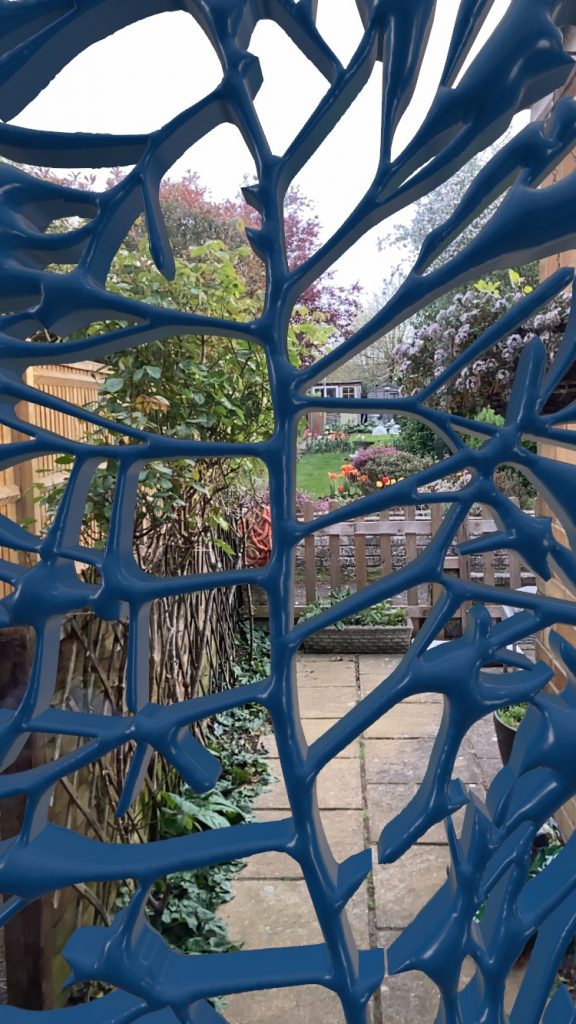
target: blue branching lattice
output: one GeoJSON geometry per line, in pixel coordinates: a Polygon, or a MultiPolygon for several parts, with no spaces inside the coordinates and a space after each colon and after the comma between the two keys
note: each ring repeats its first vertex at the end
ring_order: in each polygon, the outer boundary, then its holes
{"type": "MultiPolygon", "coordinates": [[[[350,338],[304,371],[290,364],[286,337],[291,312],[301,293],[371,228],[433,190],[506,132],[514,116],[565,84],[574,65],[563,44],[563,31],[576,20],[574,0],[512,0],[489,39],[467,60],[494,0],[460,0],[442,80],[423,123],[403,150],[392,157],[396,128],[413,95],[435,13],[435,0],[356,0],[363,27],[356,54],[344,67],[318,30],[316,0],[0,0],[0,188],[0,422],[26,436],[2,447],[2,468],[48,454],[71,454],[75,465],[53,524],[45,539],[1,518],[0,545],[39,556],[32,567],[2,561],[0,574],[15,590],[0,603],[0,626],[31,626],[37,641],[29,685],[18,709],[1,711],[2,766],[10,767],[31,733],[64,734],[86,741],[77,750],[35,770],[2,776],[0,797],[26,796],[25,819],[19,836],[0,844],[1,923],[5,923],[30,901],[74,883],[133,879],[137,894],[109,927],[79,928],[64,950],[74,979],[104,981],[117,991],[85,1006],[47,1012],[49,1019],[116,1024],[142,1020],[204,1024],[223,1020],[207,1000],[212,996],[289,986],[322,985],[338,995],[347,1024],[367,1021],[368,1002],[384,976],[384,950],[357,950],[346,916],[346,904],[370,871],[369,850],[336,864],[324,834],[315,794],[319,771],[360,733],[409,695],[437,692],[445,698],[442,722],[420,791],[380,835],[379,861],[393,863],[435,823],[445,821],[452,860],[448,880],[387,951],[387,972],[424,971],[438,987],[442,1024],[501,1024],[506,975],[531,936],[538,936],[529,967],[509,1019],[512,1024],[569,1024],[576,1014],[563,987],[550,997],[556,970],[576,924],[576,836],[543,874],[527,882],[531,841],[548,816],[576,792],[576,649],[551,628],[550,637],[571,681],[560,697],[543,692],[551,672],[509,648],[540,629],[576,624],[576,604],[548,596],[514,593],[447,575],[445,555],[473,503],[490,507],[499,527],[489,541],[470,541],[464,553],[509,547],[543,580],[555,569],[573,593],[576,586],[576,555],[554,534],[550,517],[525,515],[494,484],[494,471],[503,464],[517,467],[534,482],[575,545],[576,466],[534,454],[525,439],[573,447],[575,407],[546,414],[546,402],[576,359],[576,313],[553,362],[537,337],[524,350],[504,426],[476,423],[437,409],[433,399],[448,381],[572,283],[572,269],[559,270],[488,329],[419,394],[388,401],[325,400],[310,396],[312,383],[449,290],[484,273],[576,247],[576,172],[548,187],[537,188],[576,143],[576,102],[563,98],[545,124],[531,123],[503,146],[479,174],[449,219],[427,237],[415,265],[384,308],[350,338]],[[248,445],[177,440],[112,425],[133,444],[75,442],[20,420],[17,403],[27,400],[105,427],[107,421],[28,386],[23,375],[28,366],[87,358],[99,360],[122,349],[186,333],[239,338],[261,346],[266,354],[276,427],[270,440],[248,445]],[[122,814],[138,795],[150,752],[157,751],[199,792],[213,787],[220,765],[192,736],[189,725],[224,708],[256,701],[271,714],[290,803],[288,817],[138,846],[102,843],[48,823],[49,798],[57,781],[132,740],[136,750],[118,809],[122,814]],[[192,144],[223,122],[237,127],[256,162],[257,180],[244,194],[262,217],[248,239],[267,270],[266,306],[258,320],[239,323],[159,308],[110,292],[105,285],[112,260],[137,216],[145,212],[151,253],[159,271],[170,278],[175,265],[158,198],[161,179],[192,144]],[[206,97],[149,135],[115,136],[26,130],[9,123],[69,61],[96,41],[142,18],[169,11],[188,12],[202,27],[222,64],[222,81],[206,97]],[[244,455],[261,458],[269,470],[274,551],[266,568],[157,579],[138,569],[132,549],[133,520],[139,472],[151,460],[244,455]],[[171,951],[146,921],[144,906],[151,886],[159,876],[274,850],[299,861],[323,935],[322,944],[187,958],[171,951]],[[163,707],[150,702],[148,676],[149,611],[158,598],[244,583],[265,588],[271,612],[272,663],[270,677],[226,693],[163,707]],[[299,417],[314,409],[389,411],[418,418],[444,439],[452,454],[436,466],[306,524],[294,516],[296,430],[299,417]],[[350,613],[422,583],[436,584],[441,595],[400,666],[310,747],[303,739],[295,683],[295,656],[306,637],[350,613]],[[416,560],[311,620],[292,625],[292,564],[295,545],[320,527],[422,500],[450,505],[432,542],[416,560]],[[288,187],[367,83],[377,61],[383,74],[380,159],[372,185],[331,238],[304,264],[289,268],[283,238],[283,203],[288,187]],[[126,716],[109,717],[51,708],[62,617],[86,606],[103,619],[130,618],[126,716]],[[262,18],[275,21],[326,79],[326,91],[306,124],[280,157],[271,151],[253,104],[263,80],[258,59],[249,51],[252,32],[262,18]],[[531,703],[508,766],[497,775],[484,803],[453,776],[458,749],[470,726],[493,710],[520,699],[531,703]],[[78,539],[89,485],[98,464],[106,455],[120,466],[106,549],[86,550],[78,539]],[[56,167],[130,167],[120,183],[101,193],[53,185],[14,164],[56,167]],[[459,252],[438,265],[435,260],[478,214],[502,196],[488,223],[459,252]],[[432,648],[430,644],[461,605],[471,606],[464,637],[432,648]],[[463,490],[422,494],[421,487],[464,469],[471,475],[463,490]],[[127,324],[112,333],[76,340],[70,336],[107,317],[127,324]],[[487,606],[507,600],[518,611],[505,622],[494,624],[487,606]],[[53,221],[73,215],[89,218],[78,230],[46,231],[53,221]],[[96,566],[102,582],[91,586],[76,575],[75,560],[96,566]],[[476,962],[473,979],[461,989],[459,976],[466,956],[476,962]],[[63,338],[39,347],[28,340],[40,328],[63,338]],[[458,837],[450,816],[465,804],[465,824],[458,837]],[[495,659],[511,669],[501,676],[485,671],[495,659]],[[480,449],[465,443],[471,433],[485,440],[480,449]]],[[[0,1019],[21,1024],[28,1012],[5,1007],[0,1019]]]]}

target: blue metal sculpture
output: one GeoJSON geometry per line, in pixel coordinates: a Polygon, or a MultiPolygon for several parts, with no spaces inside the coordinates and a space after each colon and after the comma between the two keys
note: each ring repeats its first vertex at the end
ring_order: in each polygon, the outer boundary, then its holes
{"type": "MultiPolygon", "coordinates": [[[[576,466],[540,457],[522,443],[529,439],[573,447],[575,407],[544,413],[547,400],[576,359],[576,313],[553,362],[537,337],[522,356],[504,427],[474,422],[434,408],[433,398],[447,381],[571,284],[573,270],[560,270],[498,320],[420,394],[388,401],[326,400],[309,396],[314,381],[448,290],[485,272],[576,247],[576,173],[542,190],[538,186],[576,142],[576,102],[563,98],[547,122],[526,126],[488,162],[449,219],[428,237],[412,270],[385,307],[351,338],[303,371],[293,368],[285,341],[291,310],[305,290],[369,229],[431,191],[506,131],[514,115],[566,83],[573,66],[561,32],[576,21],[575,0],[514,0],[473,61],[467,58],[494,0],[461,0],[440,85],[421,127],[398,157],[390,156],[395,132],[414,92],[436,9],[435,0],[357,0],[364,33],[349,66],[342,66],[316,27],[317,0],[0,0],[0,117],[0,169],[0,422],[28,437],[3,447],[1,467],[47,454],[70,454],[75,462],[59,511],[45,539],[1,518],[0,545],[40,556],[32,568],[2,561],[0,575],[15,591],[0,603],[0,625],[32,626],[37,641],[27,693],[16,711],[1,711],[1,765],[9,767],[32,732],[85,738],[79,749],[37,769],[2,776],[0,797],[26,796],[25,820],[19,836],[0,843],[0,890],[9,896],[0,912],[2,925],[30,901],[72,883],[132,878],[137,894],[109,927],[79,929],[64,949],[74,979],[102,980],[118,990],[86,1006],[44,1013],[48,1020],[120,1024],[141,1020],[203,1024],[222,1020],[207,998],[236,992],[308,984],[323,985],[338,995],[348,1024],[367,1021],[367,1005],[385,973],[383,950],[357,951],[347,920],[346,905],[371,868],[369,850],[336,864],[317,813],[316,780],[323,767],[367,727],[411,694],[438,692],[444,696],[444,714],[424,781],[417,794],[380,836],[379,861],[393,862],[436,822],[446,821],[452,864],[447,882],[387,951],[387,972],[424,971],[440,990],[439,1024],[502,1024],[505,977],[529,938],[537,934],[535,952],[509,1021],[513,1024],[569,1024],[576,1013],[564,988],[548,999],[558,963],[576,927],[575,837],[541,876],[526,882],[532,839],[551,813],[576,793],[576,649],[551,632],[571,681],[561,697],[543,693],[551,672],[509,648],[542,628],[576,623],[576,603],[525,593],[507,595],[518,613],[495,625],[485,605],[503,599],[502,590],[447,575],[444,557],[473,503],[490,506],[500,528],[489,540],[468,542],[466,552],[509,547],[544,580],[556,569],[572,592],[576,586],[576,555],[554,535],[550,518],[526,515],[496,488],[493,472],[502,464],[517,466],[536,484],[576,545],[576,466]],[[165,438],[114,424],[114,436],[133,440],[96,448],[21,422],[17,406],[25,398],[106,428],[107,420],[29,387],[23,377],[26,367],[108,354],[187,331],[245,339],[265,350],[277,426],[271,439],[254,445],[205,443],[165,438]],[[144,845],[107,845],[47,823],[49,799],[57,780],[132,740],[137,746],[117,812],[122,814],[137,797],[152,750],[167,759],[197,792],[211,789],[220,764],[192,738],[189,725],[222,709],[255,701],[271,714],[290,803],[289,817],[144,845]],[[154,307],[107,291],[109,266],[136,217],[144,211],[153,261],[164,276],[174,275],[174,262],[159,202],[159,181],[196,140],[226,121],[238,127],[256,163],[257,183],[244,192],[263,220],[248,239],[267,270],[266,302],[261,318],[245,324],[154,307]],[[222,81],[208,96],[150,135],[110,136],[27,130],[7,124],[69,61],[92,43],[137,20],[166,11],[187,11],[203,28],[223,67],[222,81]],[[269,469],[273,536],[271,563],[262,569],[160,579],[139,570],[132,551],[132,527],[139,470],[152,459],[243,456],[258,456],[269,469]],[[278,850],[299,861],[325,941],[320,945],[188,958],[172,952],[146,922],[144,907],[151,886],[159,875],[278,850]],[[167,707],[149,703],[148,636],[150,606],[159,597],[243,583],[265,588],[271,613],[271,676],[236,690],[167,707]],[[318,409],[391,412],[418,418],[443,438],[453,454],[436,466],[306,524],[294,516],[296,430],[299,417],[318,409]],[[295,656],[308,635],[395,593],[433,581],[443,593],[401,664],[373,692],[309,747],[302,736],[295,679],[295,656]],[[295,545],[320,527],[421,500],[451,505],[432,543],[414,562],[296,627],[292,619],[292,562],[295,545]],[[365,85],[377,61],[384,69],[380,160],[372,186],[334,235],[305,264],[289,269],[283,239],[283,202],[288,186],[365,85]],[[130,618],[126,717],[51,709],[62,616],[87,606],[103,619],[130,618]],[[249,48],[252,31],[261,19],[275,20],[327,80],[327,92],[283,156],[273,155],[253,107],[263,76],[249,48]],[[459,746],[474,721],[518,699],[532,703],[508,764],[493,781],[485,804],[452,775],[459,746]],[[78,539],[90,480],[103,456],[118,460],[119,473],[108,541],[103,551],[84,548],[78,539]],[[103,194],[45,183],[12,163],[57,167],[131,166],[125,178],[103,194]],[[505,197],[477,237],[437,268],[434,260],[498,196],[505,197]],[[431,649],[430,643],[463,603],[473,603],[464,637],[431,649]],[[421,495],[421,487],[462,469],[471,473],[464,490],[421,495]],[[128,324],[99,338],[65,339],[103,317],[128,324]],[[54,220],[73,215],[89,218],[77,231],[46,232],[54,220]],[[101,583],[85,584],[75,572],[75,559],[97,567],[101,583]],[[459,992],[460,968],[468,955],[476,962],[474,978],[459,992]],[[63,341],[36,346],[29,339],[39,328],[60,335],[63,341]],[[450,815],[465,804],[465,825],[458,839],[450,815]],[[499,677],[484,670],[495,658],[513,671],[499,677]],[[478,450],[465,443],[472,432],[486,441],[478,450]],[[73,263],[70,273],[47,268],[73,263]]],[[[28,1012],[3,1006],[0,1020],[24,1024],[28,1012]]]]}

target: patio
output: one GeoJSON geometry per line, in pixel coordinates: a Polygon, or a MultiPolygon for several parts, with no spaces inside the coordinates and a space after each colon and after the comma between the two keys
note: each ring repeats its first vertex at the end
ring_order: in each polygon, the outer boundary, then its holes
{"type": "MultiPolygon", "coordinates": [[[[432,693],[396,706],[321,772],[318,783],[319,803],[329,841],[338,861],[367,846],[373,849],[373,873],[350,902],[350,921],[359,947],[388,947],[444,880],[449,857],[443,825],[435,826],[395,864],[379,866],[375,849],[381,828],[407,803],[422,779],[442,712],[441,699],[432,693]]],[[[235,898],[222,909],[232,938],[249,948],[320,942],[319,928],[299,868],[291,858],[278,854],[265,854],[251,858],[237,880],[235,898]]],[[[395,657],[302,655],[298,665],[298,682],[304,730],[309,742],[318,736],[370,691],[398,664],[395,657]]],[[[273,1004],[275,1024],[337,1024],[343,1021],[339,1001],[325,989],[309,988],[245,994],[228,1000],[226,1015],[232,1024],[268,1024],[273,1004]]],[[[434,1019],[437,997],[434,985],[423,974],[413,973],[386,978],[372,1003],[372,1024],[417,1024],[434,1019]]],[[[456,764],[459,777],[482,794],[501,764],[491,720],[484,720],[469,732],[456,764]]],[[[282,815],[288,807],[273,737],[266,741],[276,781],[258,800],[257,820],[271,820],[282,815]]],[[[521,967],[516,968],[509,980],[510,997],[520,982],[521,967]]]]}

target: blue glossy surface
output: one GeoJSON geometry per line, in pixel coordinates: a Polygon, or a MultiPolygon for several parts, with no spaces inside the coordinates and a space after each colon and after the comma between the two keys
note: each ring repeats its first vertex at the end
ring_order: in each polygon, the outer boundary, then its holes
{"type": "MultiPolygon", "coordinates": [[[[347,1024],[366,1022],[368,1001],[385,974],[383,950],[357,951],[345,907],[371,869],[368,850],[336,864],[318,813],[316,782],[321,769],[365,729],[410,694],[437,692],[444,696],[444,717],[419,792],[380,835],[379,861],[393,863],[435,823],[446,821],[452,865],[447,882],[387,951],[388,972],[423,970],[439,988],[438,1024],[502,1024],[505,978],[530,936],[539,937],[509,1024],[570,1024],[576,1017],[563,988],[547,1003],[558,963],[576,926],[575,838],[542,876],[526,883],[532,839],[543,822],[576,791],[576,650],[556,633],[550,634],[571,681],[560,698],[542,692],[552,673],[508,648],[542,628],[576,624],[576,604],[457,579],[444,572],[444,557],[472,503],[489,506],[499,526],[493,538],[468,542],[466,552],[508,547],[545,580],[554,566],[572,593],[576,584],[576,466],[535,455],[521,444],[527,438],[574,446],[576,408],[545,414],[547,400],[576,358],[576,318],[551,366],[537,337],[523,354],[504,427],[473,423],[430,406],[441,385],[572,283],[572,269],[560,270],[490,328],[444,373],[417,395],[389,401],[319,400],[308,395],[309,385],[440,295],[488,271],[576,247],[576,173],[540,191],[537,187],[576,142],[576,103],[565,97],[547,123],[525,126],[484,168],[448,221],[428,237],[413,269],[384,308],[354,335],[304,371],[288,360],[286,335],[291,309],[304,290],[371,228],[438,186],[505,132],[515,114],[566,83],[573,67],[559,30],[576,22],[574,0],[515,0],[470,64],[466,62],[493,0],[461,0],[440,85],[424,122],[404,149],[391,157],[396,129],[413,96],[436,8],[435,0],[356,0],[364,29],[349,65],[343,66],[318,30],[316,0],[0,0],[0,117],[15,117],[69,61],[94,42],[144,17],[168,11],[187,11],[204,29],[223,67],[218,87],[151,135],[115,136],[32,131],[0,122],[0,156],[34,166],[132,167],[120,183],[101,194],[48,184],[13,166],[0,164],[0,421],[29,437],[3,446],[1,467],[53,452],[73,455],[74,468],[55,522],[44,540],[0,517],[0,545],[40,556],[33,568],[0,561],[0,577],[15,588],[0,604],[0,624],[33,626],[37,643],[30,683],[19,709],[0,714],[0,757],[8,768],[31,732],[85,737],[84,746],[48,765],[0,778],[0,798],[25,793],[28,809],[20,836],[0,843],[0,890],[10,896],[0,913],[3,924],[30,900],[68,883],[133,878],[140,884],[135,898],[110,927],[79,929],[64,951],[75,979],[101,979],[120,990],[87,1006],[45,1012],[47,1021],[213,1024],[222,1019],[206,1000],[213,995],[304,984],[321,984],[338,994],[347,1024]],[[27,386],[26,367],[86,358],[99,359],[133,345],[196,331],[250,340],[265,349],[277,425],[271,439],[257,444],[209,444],[150,435],[115,424],[116,440],[96,450],[20,421],[16,405],[25,398],[102,426],[106,420],[27,386]],[[271,714],[290,803],[288,818],[131,847],[100,843],[48,823],[48,799],[57,780],[133,739],[138,748],[117,809],[122,814],[137,796],[148,754],[155,749],[198,791],[207,791],[218,778],[219,763],[190,736],[188,725],[227,707],[253,701],[261,702],[271,714]],[[262,316],[240,324],[151,306],[106,291],[111,260],[136,217],[145,211],[152,255],[160,272],[172,277],[175,265],[158,198],[160,179],[192,144],[222,122],[237,126],[254,158],[259,180],[244,193],[263,219],[248,239],[267,269],[267,294],[262,316]],[[153,578],[137,568],[132,551],[132,524],[139,470],[152,458],[258,456],[269,470],[274,547],[268,567],[191,577],[153,578]],[[143,909],[150,886],[160,875],[269,851],[280,851],[300,862],[324,943],[188,959],[169,950],[146,922],[143,909]],[[240,583],[256,583],[267,591],[271,613],[271,677],[237,690],[165,708],[149,703],[148,662],[149,607],[159,597],[240,583]],[[304,525],[294,515],[296,429],[299,417],[313,409],[386,410],[417,417],[441,434],[453,453],[439,465],[304,525]],[[294,658],[307,635],[375,602],[432,580],[443,593],[399,667],[309,748],[301,731],[294,658]],[[421,486],[466,468],[471,482],[460,492],[426,494],[426,500],[450,505],[433,543],[412,563],[315,618],[292,625],[293,551],[299,541],[322,526],[421,500],[421,486]],[[283,244],[282,211],[286,189],[362,90],[378,60],[384,69],[380,159],[372,186],[329,240],[302,265],[289,270],[283,244]],[[62,616],[87,606],[106,620],[129,614],[131,624],[127,679],[128,716],[112,718],[51,709],[62,616]],[[277,22],[326,80],[326,92],[308,121],[282,156],[272,153],[253,106],[263,80],[258,59],[249,50],[253,28],[265,17],[277,22]],[[458,748],[474,721],[517,699],[532,702],[508,767],[497,776],[484,803],[453,775],[458,748]],[[78,539],[90,479],[104,456],[117,459],[120,468],[110,534],[104,551],[85,550],[78,539]],[[492,474],[502,463],[517,465],[536,484],[565,527],[569,548],[553,534],[550,517],[526,515],[496,489],[492,474]],[[465,248],[438,268],[433,261],[480,211],[506,193],[490,221],[465,248]],[[428,646],[463,602],[472,602],[465,636],[431,650],[428,646]],[[66,340],[69,334],[108,316],[131,325],[87,340],[66,340]],[[73,214],[89,218],[85,226],[67,233],[45,233],[52,221],[73,214]],[[77,577],[74,559],[97,566],[102,583],[92,587],[77,577]],[[519,608],[510,619],[495,625],[485,605],[497,601],[519,608]],[[63,341],[39,346],[27,340],[40,327],[63,336],[63,341]],[[473,980],[459,992],[460,970],[467,955],[477,962],[473,980]],[[465,826],[458,838],[449,816],[465,804],[465,826]],[[463,438],[473,431],[487,441],[481,449],[470,449],[463,438]],[[485,670],[496,657],[512,671],[499,676],[485,670]],[[73,272],[56,273],[53,265],[73,263],[73,272]],[[479,925],[473,918],[483,902],[487,909],[479,925]]],[[[29,1012],[1,1006],[0,1021],[17,1024],[33,1020],[29,1012]]]]}

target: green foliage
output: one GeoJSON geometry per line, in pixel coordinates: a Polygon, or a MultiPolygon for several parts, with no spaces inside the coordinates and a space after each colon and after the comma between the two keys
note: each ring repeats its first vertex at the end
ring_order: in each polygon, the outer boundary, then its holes
{"type": "Polygon", "coordinates": [[[537,491],[534,486],[521,471],[512,466],[501,466],[496,471],[494,475],[494,479],[497,486],[502,493],[508,497],[513,497],[518,498],[521,508],[534,509],[537,491]]]}
{"type": "MultiPolygon", "coordinates": [[[[266,360],[262,348],[237,339],[208,337],[201,335],[183,335],[148,344],[108,357],[106,363],[109,374],[101,389],[99,408],[110,418],[137,428],[178,438],[193,438],[204,441],[255,440],[268,436],[273,428],[273,415],[267,380],[266,360]]],[[[182,311],[245,322],[255,317],[260,313],[260,300],[250,293],[241,272],[241,260],[249,255],[246,246],[228,250],[222,241],[210,241],[189,250],[185,259],[177,259],[175,280],[167,281],[158,274],[143,242],[136,250],[121,249],[113,263],[108,283],[110,289],[138,300],[182,311]]],[[[90,328],[90,333],[101,334],[117,325],[97,323],[90,328]]]]}
{"type": "MultiPolygon", "coordinates": [[[[510,284],[507,290],[470,288],[452,295],[443,308],[430,310],[405,330],[402,340],[395,348],[398,378],[405,394],[415,394],[447,368],[475,342],[479,336],[523,297],[525,285],[510,284]]],[[[500,415],[505,412],[520,355],[527,342],[536,335],[542,338],[550,359],[556,353],[568,318],[569,302],[568,296],[560,295],[539,312],[524,322],[520,328],[462,369],[439,392],[437,398],[440,407],[458,415],[473,418],[487,406],[500,415]]]]}
{"type": "MultiPolygon", "coordinates": [[[[238,339],[187,334],[150,343],[108,356],[105,361],[105,375],[94,410],[112,422],[169,437],[212,442],[252,442],[268,438],[275,428],[265,353],[261,347],[238,339]]],[[[161,277],[150,258],[144,239],[136,245],[120,248],[107,281],[109,289],[162,307],[244,322],[251,321],[261,313],[261,296],[250,288],[242,272],[250,253],[247,246],[226,247],[222,241],[209,241],[189,249],[185,258],[176,258],[176,278],[170,282],[161,277]]],[[[216,499],[230,484],[248,487],[262,467],[253,460],[182,460],[148,464],[140,478],[139,520],[151,528],[162,525],[182,507],[184,497],[193,490],[207,499],[199,504],[197,525],[227,528],[216,499]]],[[[107,529],[116,480],[116,464],[104,460],[92,482],[86,512],[101,534],[107,529]]],[[[298,330],[293,326],[288,331],[289,355],[297,363],[304,336],[312,345],[324,340],[328,328],[317,311],[311,317],[302,305],[298,330]]],[[[52,514],[63,494],[65,482],[39,496],[52,514]]],[[[84,334],[99,337],[120,327],[116,321],[94,322],[84,334]]],[[[107,444],[111,437],[109,431],[90,432],[91,444],[107,444]]],[[[72,459],[64,455],[57,460],[67,475],[72,459]]]]}
{"type": "MultiPolygon", "coordinates": [[[[532,879],[544,870],[558,855],[564,847],[559,831],[553,819],[549,819],[544,825],[540,831],[532,849],[532,855],[528,872],[528,880],[532,879]]],[[[482,921],[488,903],[483,902],[476,913],[474,918],[476,922],[482,921]]],[[[522,707],[525,705],[518,705],[514,707],[522,707]]]]}
{"type": "Polygon", "coordinates": [[[331,452],[336,452],[348,454],[356,446],[350,431],[335,427],[332,429],[328,427],[320,434],[314,434],[309,431],[305,431],[303,442],[303,446],[300,457],[302,458],[308,455],[317,454],[323,454],[331,452]]]}
{"type": "Polygon", "coordinates": [[[539,849],[532,860],[529,871],[529,878],[535,877],[542,871],[556,858],[563,848],[564,844],[556,839],[551,841],[546,845],[539,849]]]}
{"type": "Polygon", "coordinates": [[[448,450],[447,446],[437,434],[425,423],[416,419],[404,419],[401,423],[401,433],[396,442],[399,448],[421,459],[435,460],[446,457],[448,450]]]}
{"type": "MultiPolygon", "coordinates": [[[[253,802],[271,780],[270,768],[260,748],[261,735],[269,729],[269,720],[263,708],[251,705],[221,713],[212,721],[207,746],[218,758],[222,766],[222,773],[214,788],[206,794],[198,794],[184,785],[179,792],[162,791],[156,794],[158,811],[155,839],[166,839],[251,821],[253,802]]],[[[146,908],[150,922],[172,948],[187,954],[230,951],[240,948],[230,940],[225,923],[217,914],[218,908],[233,897],[233,880],[243,865],[239,860],[228,863],[186,872],[178,872],[156,881],[146,908]]],[[[257,638],[251,661],[240,636],[239,677],[245,671],[262,668],[264,660],[264,640],[257,638]]],[[[120,890],[117,905],[124,906],[134,891],[128,885],[120,890]]]]}
{"type": "MultiPolygon", "coordinates": [[[[235,685],[245,685],[266,678],[270,671],[270,657],[271,649],[269,633],[265,629],[254,626],[251,620],[241,623],[237,638],[237,656],[234,668],[235,685]]],[[[236,713],[241,713],[244,709],[238,708],[236,713]]],[[[217,723],[221,721],[222,716],[218,716],[217,723]]],[[[252,713],[252,722],[254,721],[252,713]]]]}
{"type": "Polygon", "coordinates": [[[520,703],[514,704],[498,710],[496,713],[499,720],[504,724],[513,729],[518,729],[528,710],[528,703],[520,703]]]}
{"type": "MultiPolygon", "coordinates": [[[[497,413],[491,407],[483,407],[475,416],[476,422],[492,425],[499,427],[503,425],[505,421],[503,416],[497,413]]],[[[480,449],[486,442],[486,438],[482,438],[474,435],[466,435],[464,439],[467,445],[474,450],[480,449]]]]}
{"type": "MultiPolygon", "coordinates": [[[[405,625],[407,620],[405,608],[392,605],[390,600],[386,599],[368,608],[344,618],[336,623],[336,628],[343,629],[347,626],[355,625],[368,626],[382,626],[405,625]]],[[[302,613],[302,619],[311,618],[332,607],[346,598],[352,596],[353,592],[350,588],[344,587],[331,590],[330,594],[318,598],[308,604],[302,613]]]]}
{"type": "Polygon", "coordinates": [[[432,459],[419,457],[408,451],[403,451],[393,446],[374,446],[360,451],[352,461],[354,468],[359,472],[358,480],[366,476],[365,489],[369,491],[395,480],[410,476],[431,464],[432,459]]]}

